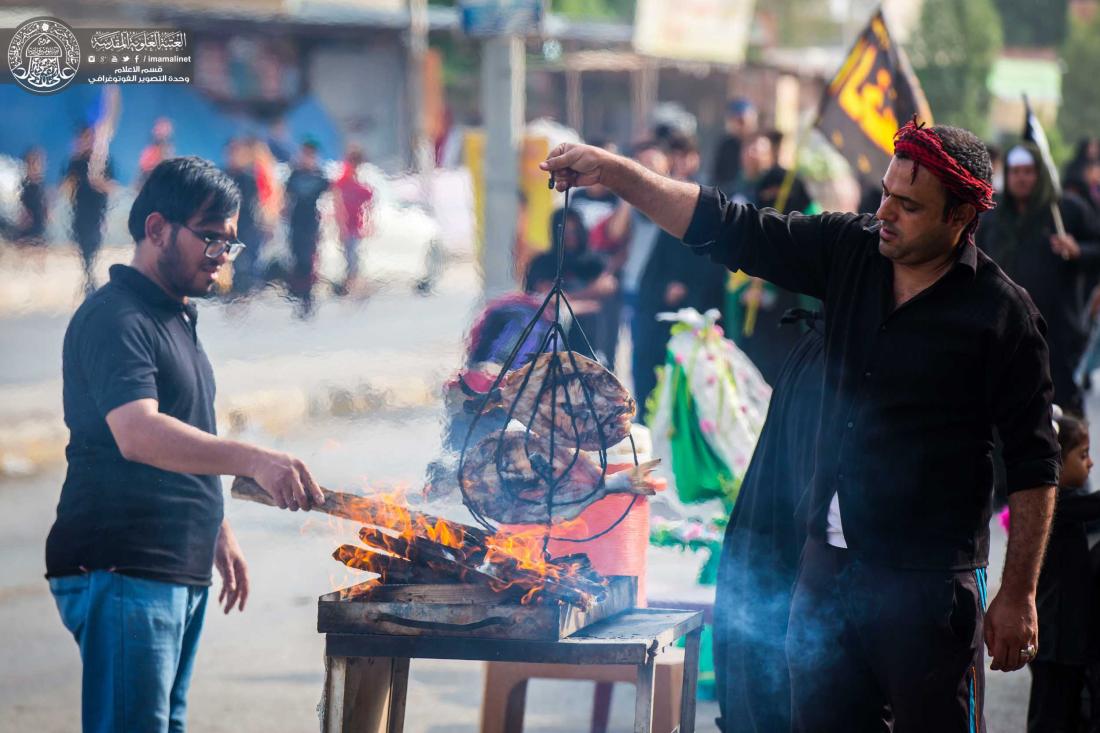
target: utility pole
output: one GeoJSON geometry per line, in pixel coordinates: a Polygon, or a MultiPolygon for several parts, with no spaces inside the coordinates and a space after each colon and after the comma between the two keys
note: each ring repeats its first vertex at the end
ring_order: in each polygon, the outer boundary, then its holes
{"type": "Polygon", "coordinates": [[[427,121],[425,117],[425,66],[428,47],[428,0],[409,0],[409,15],[410,19],[408,43],[408,60],[409,68],[407,88],[410,102],[409,107],[411,118],[409,143],[412,163],[416,172],[422,177],[430,176],[431,171],[434,166],[427,131],[427,121]]]}
{"type": "Polygon", "coordinates": [[[525,117],[525,47],[523,38],[514,34],[487,37],[482,44],[481,88],[485,135],[484,184],[484,238],[481,255],[484,295],[487,300],[514,289],[513,254],[519,209],[519,164],[525,117]]]}

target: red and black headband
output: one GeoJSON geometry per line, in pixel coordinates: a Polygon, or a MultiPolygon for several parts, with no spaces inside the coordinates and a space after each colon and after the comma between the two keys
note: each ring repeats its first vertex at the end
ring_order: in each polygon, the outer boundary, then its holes
{"type": "MultiPolygon", "coordinates": [[[[912,161],[914,165],[912,176],[916,177],[919,167],[923,165],[936,177],[953,197],[963,203],[973,205],[979,214],[994,208],[993,187],[989,182],[975,176],[946,151],[939,136],[931,129],[917,123],[915,117],[898,130],[894,137],[895,155],[912,161]]],[[[978,219],[977,215],[963,233],[972,242],[978,219]]]]}

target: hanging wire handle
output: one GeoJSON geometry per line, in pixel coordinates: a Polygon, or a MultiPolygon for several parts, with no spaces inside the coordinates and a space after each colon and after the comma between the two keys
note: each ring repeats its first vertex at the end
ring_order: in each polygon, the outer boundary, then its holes
{"type": "MultiPolygon", "coordinates": [[[[589,353],[596,354],[564,292],[565,230],[570,212],[570,188],[564,191],[561,220],[556,231],[556,272],[553,284],[529,323],[525,326],[492,384],[480,401],[465,437],[459,459],[458,482],[465,503],[477,522],[492,533],[499,529],[479,509],[466,490],[465,473],[466,456],[477,425],[507,374],[515,368],[519,352],[554,300],[553,318],[547,332],[541,339],[536,354],[550,354],[530,415],[520,415],[521,422],[525,423],[524,446],[526,457],[536,475],[546,487],[545,500],[527,499],[505,479],[503,466],[505,437],[522,396],[530,387],[538,357],[530,363],[499,431],[493,461],[502,490],[516,503],[545,505],[546,512],[543,554],[549,557],[548,545],[551,540],[574,543],[588,542],[608,534],[626,519],[638,500],[635,494],[621,515],[607,527],[586,538],[552,537],[552,529],[555,507],[587,504],[605,488],[607,472],[607,437],[590,388],[585,381],[561,321],[563,304],[589,353]],[[581,455],[581,431],[568,389],[569,380],[576,380],[597,432],[600,476],[591,492],[573,500],[557,501],[556,495],[561,484],[575,467],[581,455]],[[550,415],[548,441],[548,460],[540,460],[538,454],[532,455],[531,446],[533,434],[531,428],[547,390],[550,398],[550,415]],[[558,389],[562,390],[564,412],[570,416],[570,435],[560,436],[557,424],[558,389]],[[561,436],[571,445],[572,457],[559,472],[555,472],[554,462],[561,436]],[[567,355],[573,373],[566,375],[559,352],[567,355]]],[[[635,467],[640,464],[632,435],[628,434],[635,467]]],[[[556,187],[551,173],[548,188],[556,187]]]]}

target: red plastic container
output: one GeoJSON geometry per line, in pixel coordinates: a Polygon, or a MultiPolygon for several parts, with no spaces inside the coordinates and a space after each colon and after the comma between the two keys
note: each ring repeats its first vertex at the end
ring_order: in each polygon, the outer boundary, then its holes
{"type": "MultiPolygon", "coordinates": [[[[632,575],[638,578],[637,607],[646,607],[646,588],[645,584],[650,527],[650,509],[647,497],[639,495],[626,517],[608,533],[590,541],[578,543],[551,539],[547,547],[552,557],[556,557],[583,552],[588,556],[594,569],[602,575],[632,575]]],[[[617,521],[627,509],[633,497],[626,494],[612,494],[597,501],[584,509],[579,517],[554,528],[552,536],[579,539],[601,533],[617,521]]],[[[536,531],[537,527],[530,525],[507,525],[501,528],[506,531],[523,532],[536,531]]],[[[624,464],[608,464],[607,470],[609,474],[632,468],[634,463],[624,464]]]]}

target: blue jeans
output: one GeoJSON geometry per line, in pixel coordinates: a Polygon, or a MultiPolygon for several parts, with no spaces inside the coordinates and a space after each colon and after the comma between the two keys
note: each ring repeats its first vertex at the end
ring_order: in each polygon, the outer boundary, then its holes
{"type": "Polygon", "coordinates": [[[186,727],[186,696],[203,622],[209,588],[153,581],[98,569],[86,574],[48,579],[62,620],[77,641],[83,664],[82,687],[82,717],[84,733],[182,733],[186,727]]]}

